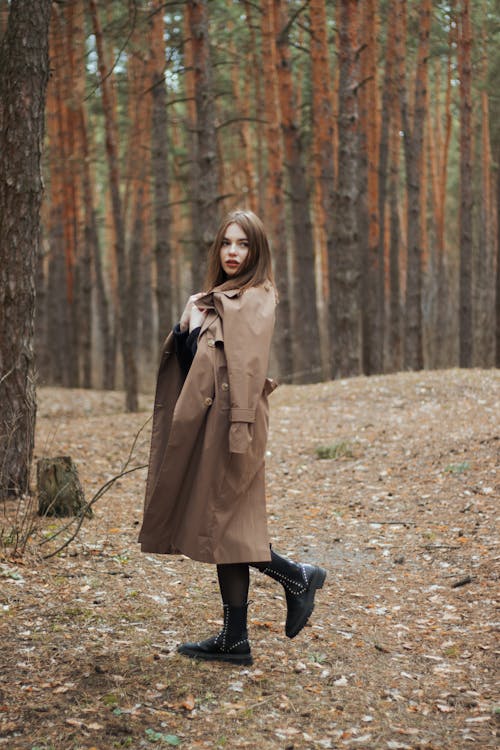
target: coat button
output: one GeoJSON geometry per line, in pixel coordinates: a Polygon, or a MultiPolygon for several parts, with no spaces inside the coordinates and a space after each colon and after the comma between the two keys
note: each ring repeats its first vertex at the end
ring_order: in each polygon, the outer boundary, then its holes
{"type": "Polygon", "coordinates": [[[204,401],[204,405],[207,406],[207,407],[212,405],[213,401],[214,400],[210,397],[206,397],[204,401]]]}
{"type": "Polygon", "coordinates": [[[209,338],[211,339],[207,339],[207,344],[209,347],[213,347],[215,346],[215,342],[213,338],[209,338]]]}
{"type": "Polygon", "coordinates": [[[228,391],[229,389],[229,384],[225,382],[224,381],[221,385],[221,389],[224,391],[228,391]]]}

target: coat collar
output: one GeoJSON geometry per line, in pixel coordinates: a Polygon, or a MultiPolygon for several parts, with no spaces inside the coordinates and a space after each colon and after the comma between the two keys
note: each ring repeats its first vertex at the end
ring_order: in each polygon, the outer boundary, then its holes
{"type": "Polygon", "coordinates": [[[212,291],[214,293],[223,295],[231,298],[236,296],[241,295],[242,291],[240,288],[228,289],[226,289],[222,290],[219,285],[219,287],[215,287],[212,291]]]}
{"type": "Polygon", "coordinates": [[[236,289],[221,290],[217,287],[207,293],[197,301],[207,308],[214,308],[213,295],[215,294],[219,295],[223,295],[230,298],[233,298],[241,294],[241,289],[235,288],[236,289]]]}
{"type": "MultiPolygon", "coordinates": [[[[210,310],[209,313],[206,317],[201,327],[200,333],[199,335],[203,334],[214,322],[217,318],[217,308],[213,297],[222,295],[229,298],[234,298],[241,294],[241,289],[238,288],[225,290],[221,290],[216,287],[214,289],[203,296],[197,301],[210,310]]],[[[223,340],[221,335],[219,340],[223,340]]]]}

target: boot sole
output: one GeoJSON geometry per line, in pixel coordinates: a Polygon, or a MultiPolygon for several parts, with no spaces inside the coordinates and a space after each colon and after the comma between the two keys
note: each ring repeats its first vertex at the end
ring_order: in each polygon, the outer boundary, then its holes
{"type": "Polygon", "coordinates": [[[291,639],[297,636],[307,623],[313,612],[315,604],[314,601],[316,590],[323,588],[324,582],[326,578],[326,570],[318,566],[315,570],[311,577],[308,592],[308,606],[300,620],[298,621],[293,630],[286,631],[286,635],[291,639]]]}
{"type": "Polygon", "coordinates": [[[221,661],[234,664],[250,665],[254,663],[251,654],[247,655],[223,653],[218,654],[206,653],[188,650],[180,650],[180,646],[177,650],[179,654],[198,660],[209,661],[221,661]]]}

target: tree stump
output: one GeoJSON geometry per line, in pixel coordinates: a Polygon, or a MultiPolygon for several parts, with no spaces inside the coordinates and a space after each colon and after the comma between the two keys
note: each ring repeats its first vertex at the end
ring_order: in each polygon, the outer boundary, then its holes
{"type": "MultiPolygon", "coordinates": [[[[60,456],[52,458],[40,458],[37,463],[38,514],[42,516],[52,515],[61,517],[82,515],[86,504],[83,490],[79,480],[77,468],[70,456],[60,456]]],[[[89,507],[85,512],[87,516],[92,516],[92,512],[89,507]]]]}

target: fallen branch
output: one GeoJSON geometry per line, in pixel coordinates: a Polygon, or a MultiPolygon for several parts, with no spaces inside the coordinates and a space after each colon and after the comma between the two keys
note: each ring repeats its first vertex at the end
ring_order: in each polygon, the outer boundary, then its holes
{"type": "Polygon", "coordinates": [[[334,632],[352,637],[356,636],[359,639],[363,641],[368,645],[372,646],[378,651],[384,653],[391,653],[390,649],[384,645],[378,642],[364,636],[358,631],[354,630],[350,630],[335,628],[334,632]]]}
{"type": "MultiPolygon", "coordinates": [[[[44,560],[48,559],[55,556],[69,545],[77,536],[86,516],[86,513],[119,478],[134,472],[140,469],[147,468],[147,463],[122,472],[106,482],[86,505],[82,510],[81,515],[77,517],[77,525],[73,534],[59,548],[43,557],[44,560]]],[[[75,519],[50,537],[41,542],[40,546],[55,538],[66,529],[70,527],[75,519]]]]}
{"type": "Polygon", "coordinates": [[[460,579],[452,584],[450,588],[457,588],[465,585],[472,582],[473,580],[472,576],[468,575],[460,579]]]}
{"type": "Polygon", "coordinates": [[[138,438],[145,427],[151,419],[151,415],[143,424],[135,435],[128,455],[122,467],[121,471],[106,482],[101,486],[90,500],[82,507],[81,514],[77,517],[72,519],[65,525],[59,529],[53,534],[42,541],[39,546],[42,546],[53,540],[70,528],[76,521],[76,527],[73,533],[58,549],[42,557],[45,560],[55,556],[69,545],[77,536],[89,511],[93,506],[113,485],[120,478],[143,468],[147,468],[147,464],[142,465],[127,469],[132,457],[138,438]]]}

